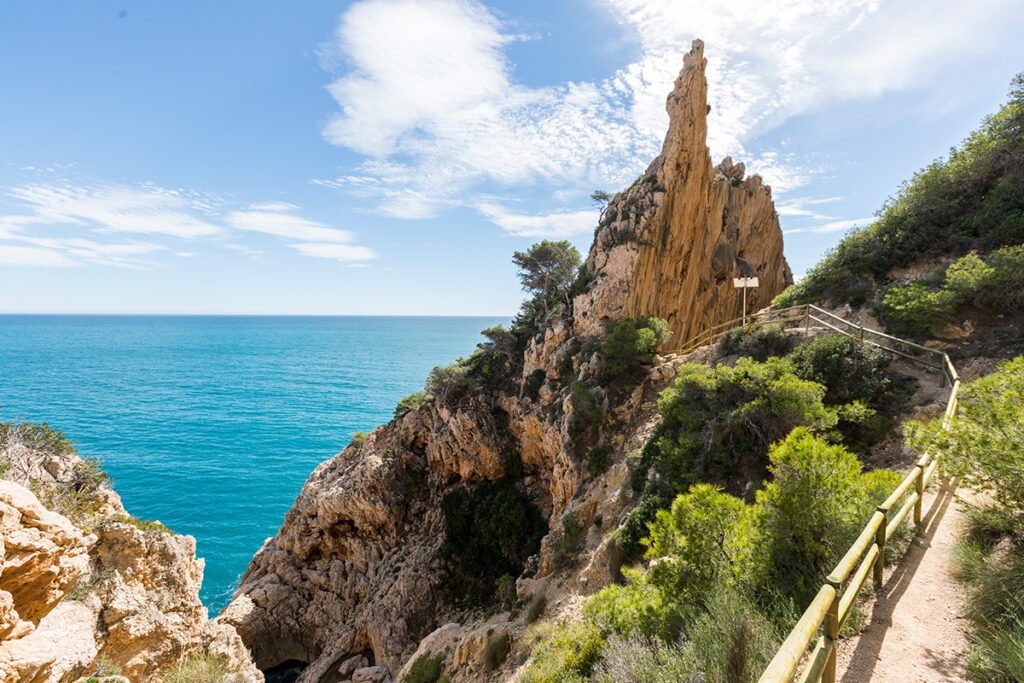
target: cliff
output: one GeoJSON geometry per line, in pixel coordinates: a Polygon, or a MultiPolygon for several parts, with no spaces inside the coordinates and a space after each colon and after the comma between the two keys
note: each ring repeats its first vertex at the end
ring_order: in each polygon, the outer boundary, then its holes
{"type": "MultiPolygon", "coordinates": [[[[437,654],[454,681],[507,678],[512,667],[486,654],[497,637],[523,632],[526,601],[594,591],[618,577],[618,560],[611,534],[634,503],[627,486],[630,469],[626,454],[642,447],[657,424],[656,396],[671,380],[681,359],[661,357],[628,387],[613,387],[603,380],[599,349],[612,324],[650,314],[667,320],[674,335],[666,348],[707,327],[740,315],[740,300],[732,288],[732,276],[755,275],[762,279],[748,308],[761,307],[791,281],[770,191],[756,176],[743,181],[743,167],[727,160],[714,169],[706,147],[707,87],[702,43],[695,41],[667,105],[671,122],[662,153],[634,185],[612,199],[600,223],[570,306],[548,319],[481,380],[470,381],[375,430],[363,444],[353,444],[314,470],[276,536],[267,540],[251,562],[229,607],[216,620],[234,626],[262,670],[290,662],[305,666],[299,681],[386,681],[407,670],[418,655],[437,654]],[[501,482],[504,501],[526,500],[543,517],[544,533],[531,558],[515,568],[514,582],[488,575],[475,589],[498,580],[506,597],[469,598],[459,587],[466,574],[450,531],[453,493],[478,491],[482,482],[501,482]]],[[[495,535],[514,538],[518,509],[496,512],[495,535]]]]}
{"type": "Polygon", "coordinates": [[[156,522],[144,522],[128,515],[101,471],[92,463],[81,460],[65,443],[41,444],[34,426],[0,425],[0,563],[0,680],[7,682],[69,682],[91,675],[122,675],[132,681],[154,680],[183,661],[197,659],[206,662],[216,660],[234,683],[264,680],[251,661],[243,643],[231,627],[210,622],[198,595],[203,573],[203,560],[195,558],[195,538],[174,534],[156,522]]]}

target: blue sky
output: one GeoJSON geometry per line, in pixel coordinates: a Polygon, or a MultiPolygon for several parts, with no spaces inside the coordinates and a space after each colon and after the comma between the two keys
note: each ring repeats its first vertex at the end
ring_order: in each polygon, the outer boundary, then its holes
{"type": "Polygon", "coordinates": [[[706,40],[712,110],[708,143],[715,161],[728,153],[772,184],[793,271],[802,273],[852,225],[865,223],[902,180],[956,143],[1004,101],[1009,79],[1024,68],[1024,6],[1017,0],[792,0],[788,1],[566,0],[559,3],[451,0],[362,0],[358,2],[0,2],[0,312],[391,314],[511,314],[521,299],[510,254],[543,237],[568,238],[585,252],[597,220],[588,193],[626,187],[657,153],[667,122],[663,102],[693,37],[706,40]]]}

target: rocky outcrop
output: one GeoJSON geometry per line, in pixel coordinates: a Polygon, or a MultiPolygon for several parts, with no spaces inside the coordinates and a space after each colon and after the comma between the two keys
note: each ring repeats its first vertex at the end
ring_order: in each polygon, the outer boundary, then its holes
{"type": "Polygon", "coordinates": [[[594,278],[590,291],[574,304],[576,334],[599,335],[603,324],[649,314],[667,320],[673,335],[666,348],[674,348],[707,327],[742,315],[742,299],[733,288],[733,277],[759,277],[760,287],[748,292],[748,310],[763,308],[793,280],[783,255],[783,240],[770,189],[757,175],[744,180],[745,166],[727,157],[715,168],[706,146],[708,103],[702,41],[696,40],[684,60],[684,67],[666,104],[671,122],[660,154],[631,188],[615,196],[608,206],[586,263],[594,278]]]}
{"type": "Polygon", "coordinates": [[[84,534],[61,515],[48,511],[30,491],[12,482],[0,480],[0,626],[0,639],[9,640],[29,635],[64,596],[88,567],[88,549],[96,540],[84,534]]]}
{"type": "Polygon", "coordinates": [[[619,576],[618,554],[607,532],[618,527],[632,503],[626,454],[644,446],[658,422],[656,397],[672,380],[681,358],[664,357],[626,392],[602,386],[597,349],[609,323],[650,314],[669,320],[676,344],[699,330],[740,315],[740,299],[732,289],[732,276],[760,276],[761,288],[751,293],[750,309],[764,305],[791,280],[769,188],[728,158],[714,169],[706,147],[706,85],[701,43],[696,41],[669,101],[670,128],[661,154],[632,188],[615,196],[605,212],[571,306],[539,329],[513,364],[515,375],[432,401],[372,432],[362,446],[352,445],[314,470],[279,531],[254,557],[229,607],[216,619],[237,629],[261,669],[296,661],[306,663],[300,682],[348,680],[364,675],[392,677],[407,670],[414,655],[437,653],[443,646],[445,668],[455,681],[495,680],[508,676],[513,665],[485,661],[484,653],[495,634],[522,635],[526,617],[503,614],[491,625],[483,614],[452,600],[452,569],[444,553],[445,525],[440,503],[444,495],[457,487],[510,476],[547,519],[549,531],[523,574],[514,583],[520,600],[593,592],[619,576]],[[599,444],[611,454],[608,471],[594,471],[586,452],[599,444]]]}
{"type": "Polygon", "coordinates": [[[86,533],[65,516],[46,508],[34,494],[15,481],[0,480],[0,650],[0,680],[7,682],[70,682],[90,674],[119,672],[132,681],[148,681],[189,657],[216,657],[229,669],[228,681],[263,681],[238,634],[229,625],[211,622],[198,596],[203,574],[203,560],[195,558],[195,538],[174,534],[157,523],[144,523],[127,515],[116,493],[98,481],[99,472],[68,451],[35,451],[20,444],[7,444],[0,454],[9,475],[32,487],[95,533],[86,533]]]}

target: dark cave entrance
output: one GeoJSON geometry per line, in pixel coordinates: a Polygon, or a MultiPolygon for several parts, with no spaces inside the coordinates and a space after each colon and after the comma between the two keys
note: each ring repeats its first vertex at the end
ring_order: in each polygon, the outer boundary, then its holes
{"type": "Polygon", "coordinates": [[[294,683],[309,663],[298,660],[288,660],[263,671],[265,677],[266,683],[294,683]]]}

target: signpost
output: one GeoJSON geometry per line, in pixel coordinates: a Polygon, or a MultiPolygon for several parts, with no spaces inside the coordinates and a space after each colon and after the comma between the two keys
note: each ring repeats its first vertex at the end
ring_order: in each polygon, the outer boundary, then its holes
{"type": "Polygon", "coordinates": [[[757,288],[759,285],[759,281],[757,277],[749,277],[745,278],[734,278],[734,288],[743,288],[743,323],[745,327],[747,312],[746,294],[748,288],[757,288]]]}

